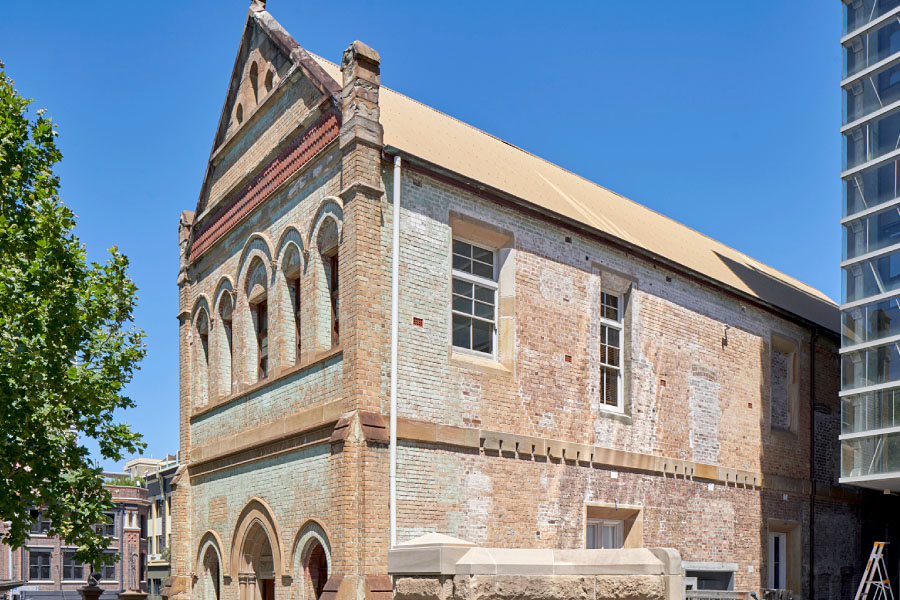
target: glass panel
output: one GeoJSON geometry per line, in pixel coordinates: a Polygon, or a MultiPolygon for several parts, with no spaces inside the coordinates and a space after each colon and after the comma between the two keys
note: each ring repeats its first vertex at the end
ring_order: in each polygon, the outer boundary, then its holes
{"type": "Polygon", "coordinates": [[[850,76],[863,70],[900,51],[900,19],[891,19],[873,31],[855,37],[844,44],[844,77],[850,76]]]}
{"type": "Polygon", "coordinates": [[[610,320],[619,321],[619,297],[617,296],[601,292],[602,316],[610,320]]]}
{"type": "Polygon", "coordinates": [[[472,319],[470,318],[454,314],[453,317],[453,345],[458,347],[471,349],[471,325],[472,319]]]}
{"type": "Polygon", "coordinates": [[[893,113],[867,122],[849,131],[844,134],[844,169],[852,168],[868,161],[873,160],[900,147],[900,113],[893,113]]]}
{"type": "Polygon", "coordinates": [[[892,160],[885,164],[867,169],[843,181],[844,216],[852,215],[863,210],[883,204],[900,196],[900,173],[897,160],[892,160]]]}
{"type": "Polygon", "coordinates": [[[614,328],[601,325],[601,334],[600,357],[601,363],[607,364],[613,366],[619,366],[619,351],[620,347],[619,340],[620,332],[614,328]]]}
{"type": "Polygon", "coordinates": [[[843,477],[852,477],[900,472],[900,434],[896,433],[849,439],[841,441],[841,473],[843,477]]]}
{"type": "Polygon", "coordinates": [[[482,321],[472,320],[472,349],[478,351],[488,353],[492,353],[492,341],[493,325],[482,321]]]}
{"type": "Polygon", "coordinates": [[[900,206],[895,206],[889,209],[843,224],[843,259],[852,258],[896,244],[900,242],[900,206]]]}
{"type": "Polygon", "coordinates": [[[453,239],[453,253],[462,256],[471,258],[472,254],[472,249],[471,245],[466,243],[459,240],[453,239]]]}
{"type": "Polygon", "coordinates": [[[453,279],[453,293],[463,296],[472,298],[473,293],[472,288],[473,284],[459,279],[453,279]]]}
{"type": "Polygon", "coordinates": [[[479,302],[475,302],[474,305],[475,310],[474,315],[484,319],[493,320],[494,314],[494,309],[493,305],[479,302]]]}
{"type": "Polygon", "coordinates": [[[486,249],[473,246],[472,249],[472,256],[474,260],[482,262],[493,266],[494,252],[486,249]]]}
{"type": "Polygon", "coordinates": [[[617,547],[616,540],[616,526],[609,524],[603,524],[602,529],[602,548],[607,549],[614,549],[617,547]]]}
{"type": "Polygon", "coordinates": [[[472,265],[473,267],[473,274],[486,279],[493,279],[493,266],[489,264],[473,261],[472,265]]]}
{"type": "Polygon", "coordinates": [[[453,269],[471,273],[471,268],[472,261],[470,259],[453,254],[453,269]]]}
{"type": "Polygon", "coordinates": [[[586,532],[586,549],[598,549],[597,541],[597,528],[598,528],[597,524],[588,524],[586,532]]]}
{"type": "Polygon", "coordinates": [[[458,296],[454,295],[453,298],[453,310],[461,312],[468,314],[472,314],[472,300],[458,296]]]}
{"type": "Polygon", "coordinates": [[[841,433],[856,433],[866,431],[900,426],[900,389],[890,389],[849,396],[841,398],[841,433]]]}
{"type": "Polygon", "coordinates": [[[846,390],[900,380],[900,345],[896,343],[849,353],[842,356],[842,389],[846,390]]]}
{"type": "Polygon", "coordinates": [[[884,14],[900,5],[900,0],[864,0],[861,2],[843,3],[844,9],[844,34],[851,32],[878,18],[884,14]]]}
{"type": "Polygon", "coordinates": [[[602,402],[609,406],[618,406],[618,369],[610,367],[602,366],[601,372],[602,402]]]}
{"type": "Polygon", "coordinates": [[[843,345],[849,345],[872,341],[900,334],[900,297],[855,307],[842,312],[842,341],[843,345]]]}
{"type": "Polygon", "coordinates": [[[494,290],[483,286],[475,285],[474,290],[475,299],[483,302],[488,303],[493,305],[494,301],[494,290]]]}
{"type": "Polygon", "coordinates": [[[900,251],[890,254],[847,266],[842,268],[842,303],[852,302],[900,288],[900,251]]]}
{"type": "Polygon", "coordinates": [[[890,66],[875,74],[863,78],[843,89],[842,94],[843,125],[857,120],[897,101],[900,97],[900,64],[890,66]]]}

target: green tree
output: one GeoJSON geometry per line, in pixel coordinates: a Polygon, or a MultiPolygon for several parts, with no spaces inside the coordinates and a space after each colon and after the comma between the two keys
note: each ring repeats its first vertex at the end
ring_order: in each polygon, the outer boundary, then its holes
{"type": "Polygon", "coordinates": [[[26,544],[36,508],[44,506],[54,534],[78,547],[77,558],[99,567],[108,541],[95,527],[113,505],[100,468],[83,443],[88,438],[95,440],[103,457],[117,461],[144,448],[140,435],[114,420],[114,411],[135,406],[122,392],[144,354],[143,333],[131,322],[137,290],[127,273],[128,260],[113,247],[105,264],[88,262],[85,249],[74,233],[75,215],[58,197],[59,180],[52,170],[62,156],[55,143],[57,132],[42,108],[33,120],[27,115],[30,101],[20,97],[0,62],[0,520],[12,522],[0,540],[17,548],[26,544]]]}

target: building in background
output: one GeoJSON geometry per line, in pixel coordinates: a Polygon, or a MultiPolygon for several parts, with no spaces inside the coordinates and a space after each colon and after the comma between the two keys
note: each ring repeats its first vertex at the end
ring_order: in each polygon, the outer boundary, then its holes
{"type": "Polygon", "coordinates": [[[900,491],[900,3],[896,0],[845,0],[843,46],[843,173],[843,231],[841,329],[841,482],[880,490],[900,491]]]}
{"type": "MultiPolygon", "coordinates": [[[[0,543],[0,580],[19,581],[20,585],[11,588],[8,592],[11,597],[21,600],[81,600],[77,588],[84,586],[88,575],[84,566],[74,558],[75,547],[68,546],[58,537],[47,535],[52,525],[42,514],[32,525],[30,541],[26,547],[14,550],[0,543]]],[[[101,600],[114,600],[117,593],[126,589],[146,589],[147,544],[146,527],[150,503],[147,491],[140,482],[120,473],[106,473],[109,483],[105,486],[111,493],[115,508],[108,512],[109,521],[102,525],[103,533],[111,538],[108,553],[119,555],[119,560],[96,570],[101,574],[100,586],[105,590],[101,600]]]]}
{"type": "Polygon", "coordinates": [[[171,547],[170,543],[171,529],[171,515],[172,505],[171,500],[172,482],[179,465],[176,455],[170,455],[158,463],[153,470],[145,471],[145,484],[150,504],[148,515],[148,534],[147,590],[150,600],[158,600],[170,574],[171,547]]]}

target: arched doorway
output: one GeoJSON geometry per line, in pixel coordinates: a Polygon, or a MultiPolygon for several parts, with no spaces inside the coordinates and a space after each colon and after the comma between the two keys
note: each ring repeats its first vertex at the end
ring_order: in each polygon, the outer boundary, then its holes
{"type": "Polygon", "coordinates": [[[321,596],[329,576],[328,565],[328,558],[325,549],[319,541],[314,539],[310,543],[306,553],[305,552],[304,569],[305,578],[310,591],[316,600],[321,596]]]}
{"type": "Polygon", "coordinates": [[[240,600],[275,600],[275,569],[272,548],[268,535],[262,525],[258,522],[254,522],[248,530],[241,548],[241,558],[239,578],[240,590],[240,600]]]}
{"type": "Polygon", "coordinates": [[[220,600],[221,589],[220,588],[220,567],[218,554],[212,546],[208,546],[205,551],[202,561],[202,568],[199,579],[201,600],[220,600]]]}

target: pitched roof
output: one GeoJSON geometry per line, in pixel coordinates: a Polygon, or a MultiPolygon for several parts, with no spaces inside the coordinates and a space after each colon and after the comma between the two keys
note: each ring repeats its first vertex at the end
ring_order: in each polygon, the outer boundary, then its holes
{"type": "MultiPolygon", "coordinates": [[[[837,305],[822,292],[676,221],[504,141],[383,86],[380,94],[381,120],[384,130],[384,143],[442,168],[478,182],[635,247],[644,249],[668,262],[676,263],[699,275],[837,332],[839,316],[837,305]]],[[[311,55],[335,81],[341,81],[340,67],[322,57],[311,55]]]]}

